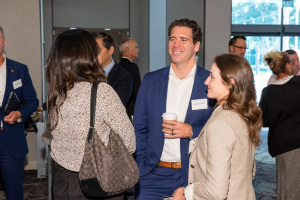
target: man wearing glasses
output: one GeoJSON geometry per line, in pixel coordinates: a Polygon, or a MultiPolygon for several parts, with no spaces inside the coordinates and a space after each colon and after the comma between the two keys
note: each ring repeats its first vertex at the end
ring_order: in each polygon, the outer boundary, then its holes
{"type": "Polygon", "coordinates": [[[299,57],[296,51],[292,50],[286,50],[287,54],[288,53],[291,60],[291,63],[293,67],[293,74],[296,75],[300,75],[300,68],[299,57]]]}
{"type": "Polygon", "coordinates": [[[234,37],[230,39],[229,44],[229,52],[231,53],[235,53],[240,55],[244,57],[244,55],[247,49],[246,41],[246,37],[244,36],[234,36],[234,37]]]}

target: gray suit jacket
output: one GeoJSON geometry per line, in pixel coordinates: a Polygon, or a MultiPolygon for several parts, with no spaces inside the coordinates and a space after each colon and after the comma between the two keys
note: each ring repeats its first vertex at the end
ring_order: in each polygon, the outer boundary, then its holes
{"type": "Polygon", "coordinates": [[[193,199],[197,200],[204,199],[214,200],[215,199],[229,199],[250,200],[255,199],[255,195],[252,183],[255,171],[255,158],[254,160],[255,147],[250,140],[246,124],[237,112],[225,110],[220,106],[212,115],[202,130],[195,145],[190,157],[189,170],[189,184],[194,183],[194,188],[193,199]]]}

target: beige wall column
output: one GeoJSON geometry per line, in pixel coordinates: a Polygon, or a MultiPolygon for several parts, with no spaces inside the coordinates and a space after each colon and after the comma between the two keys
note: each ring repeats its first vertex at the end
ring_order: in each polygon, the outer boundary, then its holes
{"type": "Polygon", "coordinates": [[[204,35],[205,43],[205,63],[204,65],[206,69],[210,69],[214,57],[219,54],[224,53],[228,53],[228,43],[230,39],[231,33],[231,0],[210,0],[205,2],[205,28],[204,32],[205,36],[204,35]]]}

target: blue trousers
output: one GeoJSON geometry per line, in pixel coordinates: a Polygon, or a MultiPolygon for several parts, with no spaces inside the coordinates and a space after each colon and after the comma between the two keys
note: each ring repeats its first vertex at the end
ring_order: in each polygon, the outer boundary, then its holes
{"type": "Polygon", "coordinates": [[[3,182],[7,200],[24,200],[23,187],[24,163],[25,156],[19,159],[16,159],[11,156],[7,149],[7,145],[5,141],[4,135],[0,131],[0,167],[1,175],[3,182]]]}
{"type": "Polygon", "coordinates": [[[175,169],[157,166],[151,172],[144,176],[141,176],[138,183],[135,188],[135,199],[138,200],[161,200],[163,196],[164,197],[167,196],[171,196],[176,189],[180,187],[185,187],[183,179],[183,176],[182,169],[175,169]]]}

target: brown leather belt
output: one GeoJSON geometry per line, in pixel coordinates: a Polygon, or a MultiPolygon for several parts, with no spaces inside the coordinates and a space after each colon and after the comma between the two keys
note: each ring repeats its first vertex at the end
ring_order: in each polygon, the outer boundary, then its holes
{"type": "Polygon", "coordinates": [[[157,164],[158,166],[171,168],[178,169],[182,168],[181,163],[182,162],[169,162],[159,161],[157,164]]]}

